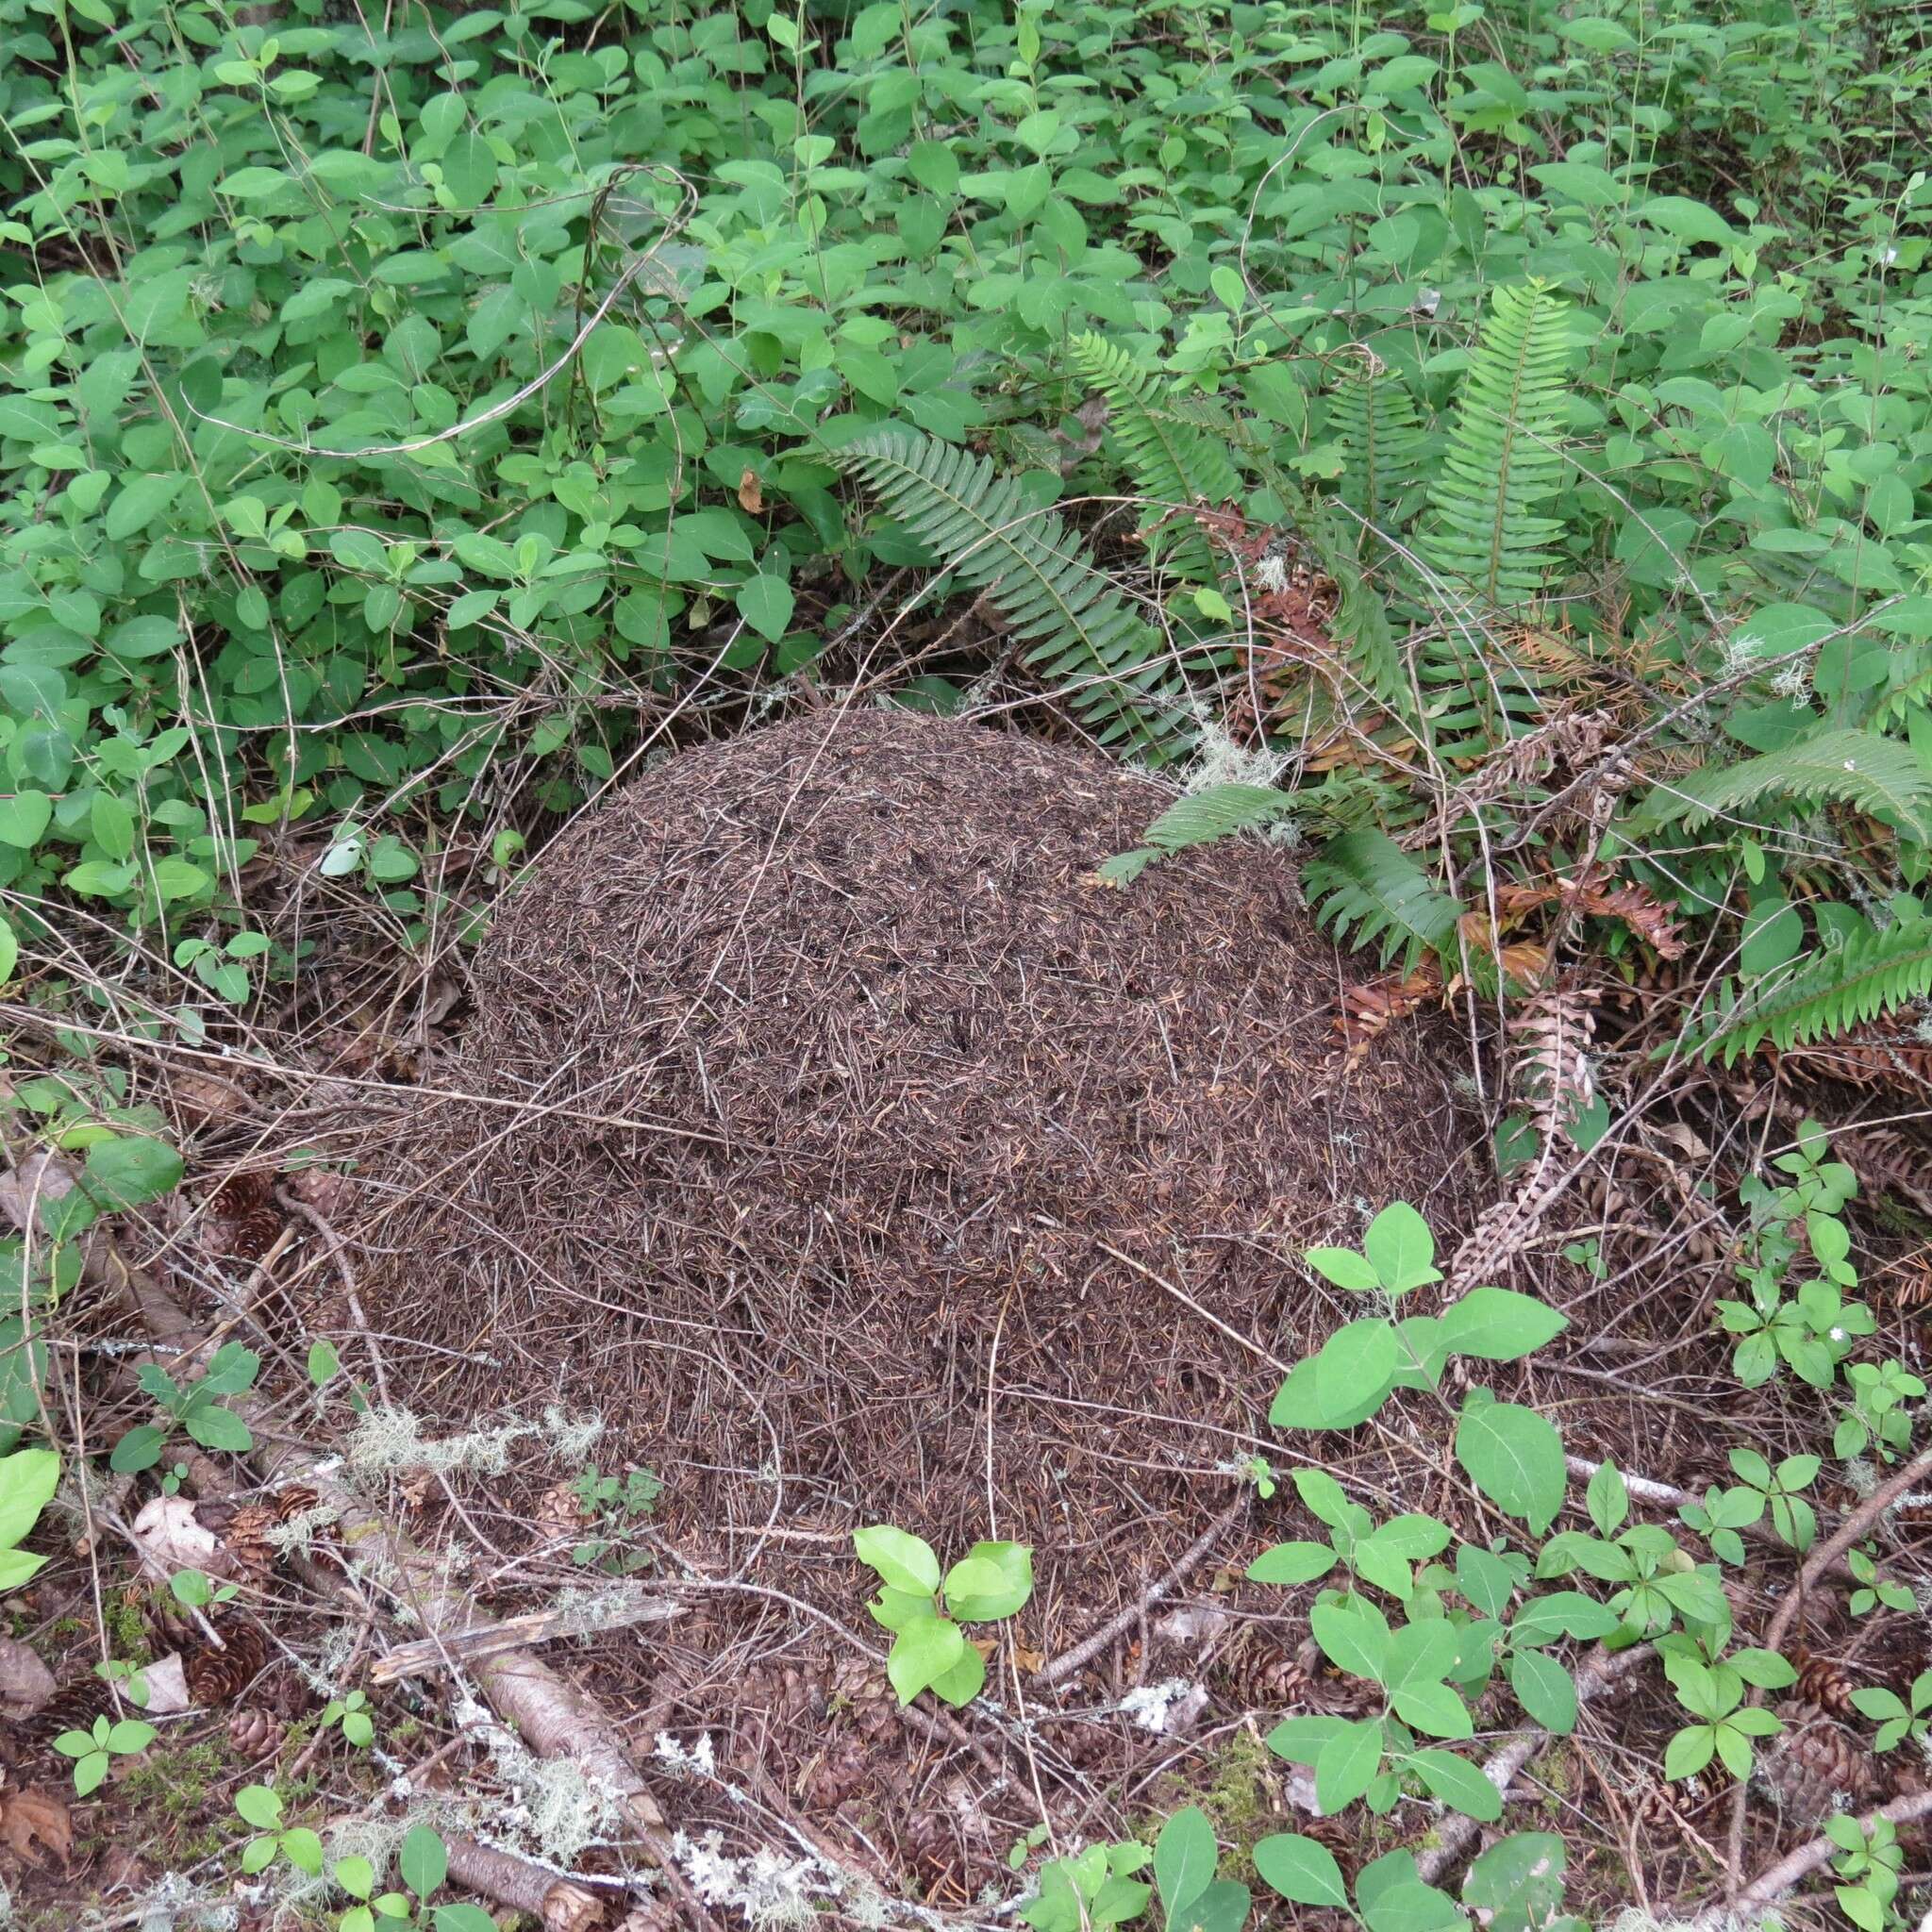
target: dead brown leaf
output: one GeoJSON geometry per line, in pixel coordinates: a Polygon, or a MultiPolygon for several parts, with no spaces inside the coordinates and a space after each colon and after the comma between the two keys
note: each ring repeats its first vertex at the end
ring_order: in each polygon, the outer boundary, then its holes
{"type": "Polygon", "coordinates": [[[760,480],[753,470],[748,467],[742,470],[737,492],[740,507],[748,514],[758,515],[764,508],[760,480]]]}
{"type": "Polygon", "coordinates": [[[26,1644],[11,1638],[0,1638],[0,1709],[17,1718],[27,1717],[46,1704],[55,1692],[56,1679],[42,1658],[26,1644]]]}
{"type": "Polygon", "coordinates": [[[71,1851],[72,1824],[68,1807],[60,1797],[33,1786],[0,1792],[0,1840],[28,1866],[39,1867],[43,1861],[39,1846],[53,1854],[64,1867],[71,1851]]]}

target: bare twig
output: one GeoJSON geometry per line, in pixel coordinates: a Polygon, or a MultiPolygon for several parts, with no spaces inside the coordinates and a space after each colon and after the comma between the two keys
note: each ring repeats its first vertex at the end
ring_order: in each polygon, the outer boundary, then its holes
{"type": "Polygon", "coordinates": [[[1035,1679],[1041,1686],[1050,1686],[1072,1676],[1138,1621],[1147,1608],[1162,1600],[1185,1580],[1247,1509],[1250,1497],[1245,1493],[1219,1516],[1211,1524],[1149,1589],[1089,1636],[1045,1666],[1035,1679]]]}
{"type": "Polygon", "coordinates": [[[449,1879],[457,1885],[538,1919],[545,1928],[598,1925],[604,1922],[598,1897],[584,1885],[559,1876],[543,1867],[468,1838],[445,1837],[449,1879]]]}
{"type": "MultiPolygon", "coordinates": [[[[378,1657],[371,1667],[368,1679],[373,1686],[385,1686],[402,1678],[478,1662],[514,1649],[530,1646],[559,1635],[580,1634],[586,1627],[579,1613],[554,1609],[508,1618],[472,1631],[454,1631],[397,1646],[378,1657]]],[[[599,1634],[647,1622],[664,1621],[685,1614],[686,1606],[648,1597],[601,1615],[593,1626],[599,1634]]]]}
{"type": "Polygon", "coordinates": [[[275,1189],[275,1199],[285,1209],[307,1221],[325,1243],[342,1282],[347,1307],[365,1346],[369,1352],[377,1396],[385,1409],[391,1406],[383,1354],[360,1304],[355,1273],[342,1239],[316,1208],[285,1188],[275,1189]]]}

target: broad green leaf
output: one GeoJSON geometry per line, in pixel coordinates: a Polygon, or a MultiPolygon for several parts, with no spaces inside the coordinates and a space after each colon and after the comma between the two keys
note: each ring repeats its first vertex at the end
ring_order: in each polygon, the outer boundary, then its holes
{"type": "Polygon", "coordinates": [[[738,609],[751,628],[769,641],[775,641],[783,637],[791,622],[795,601],[791,586],[778,577],[760,574],[747,578],[739,588],[735,599],[738,609]]]}
{"type": "Polygon", "coordinates": [[[1571,1674],[1557,1661],[1534,1649],[1517,1652],[1510,1659],[1507,1672],[1510,1684],[1525,1712],[1548,1732],[1567,1736],[1574,1729],[1578,1712],[1577,1693],[1571,1674]]]}
{"type": "Polygon", "coordinates": [[[911,1622],[898,1634],[888,1658],[888,1674],[902,1706],[911,1703],[916,1696],[958,1665],[968,1645],[958,1625],[935,1615],[911,1622]]]}
{"type": "Polygon", "coordinates": [[[1434,1267],[1435,1240],[1422,1215],[1407,1202],[1391,1203],[1371,1223],[1364,1236],[1364,1252],[1384,1289],[1394,1295],[1441,1279],[1441,1272],[1434,1267]]]}
{"type": "Polygon", "coordinates": [[[250,1785],[242,1787],[236,1793],[234,1803],[236,1810],[244,1822],[260,1831],[271,1831],[278,1828],[284,1802],[272,1788],[259,1785],[250,1785]]]}
{"type": "Polygon", "coordinates": [[[1218,1857],[1215,1834],[1204,1811],[1193,1806],[1173,1813],[1163,1827],[1155,1844],[1154,1866],[1157,1886],[1171,1927],[1180,1907],[1192,1902],[1213,1881],[1218,1857]]]}
{"type": "Polygon", "coordinates": [[[1470,1291],[1443,1311],[1440,1319],[1441,1344],[1451,1353],[1501,1361],[1515,1360],[1543,1345],[1568,1325],[1566,1317],[1531,1296],[1493,1287],[1479,1287],[1470,1291]]]}
{"type": "Polygon", "coordinates": [[[1374,1291],[1378,1285],[1378,1276],[1366,1257],[1354,1250],[1337,1247],[1316,1247],[1305,1251],[1303,1257],[1307,1264],[1335,1285],[1353,1291],[1374,1291]]]}
{"type": "Polygon", "coordinates": [[[1310,1628],[1322,1651],[1335,1666],[1355,1675],[1379,1683],[1386,1681],[1391,1644],[1391,1632],[1386,1617],[1364,1598],[1357,1597],[1341,1604],[1317,1602],[1310,1613],[1310,1628]]]}
{"type": "Polygon", "coordinates": [[[1561,1436],[1546,1419],[1518,1405],[1491,1403],[1466,1407],[1456,1432],[1456,1457],[1482,1493],[1507,1513],[1524,1521],[1536,1535],[1546,1531],[1563,1504],[1567,1476],[1561,1436]]]}
{"type": "Polygon", "coordinates": [[[106,1208],[115,1209],[140,1206],[167,1194],[179,1183],[186,1167],[179,1153],[162,1141],[144,1135],[125,1134],[95,1141],[88,1150],[82,1176],[89,1192],[106,1208]]]}
{"type": "Polygon", "coordinates": [[[50,1449],[29,1447],[0,1457],[0,1550],[9,1550],[28,1533],[58,1486],[60,1465],[58,1454],[50,1449]]]}
{"type": "Polygon", "coordinates": [[[1317,1801],[1323,1816],[1334,1816],[1365,1792],[1379,1768],[1383,1750],[1382,1727],[1378,1722],[1346,1724],[1319,1750],[1314,1766],[1317,1801]]]}
{"type": "Polygon", "coordinates": [[[1337,1859],[1324,1844],[1299,1834],[1276,1834],[1257,1842],[1252,1854],[1257,1874],[1279,1894],[1293,1903],[1346,1910],[1348,1901],[1344,1883],[1337,1859]]]}
{"type": "Polygon", "coordinates": [[[1412,1753],[1408,1760],[1434,1797],[1482,1823],[1493,1823],[1502,1816],[1502,1794],[1479,1768],[1451,1752],[1426,1748],[1412,1753]]]}
{"type": "Polygon", "coordinates": [[[0,796],[0,842],[29,850],[40,841],[52,818],[53,802],[45,792],[25,788],[8,796],[0,796]]]}
{"type": "Polygon", "coordinates": [[[1278,1585],[1293,1585],[1311,1581],[1327,1574],[1338,1560],[1337,1552],[1329,1545],[1307,1541],[1274,1545],[1252,1562],[1245,1574],[1253,1582],[1278,1585]]]}
{"type": "Polygon", "coordinates": [[[937,1694],[957,1707],[969,1704],[980,1691],[987,1674],[985,1658],[978,1648],[969,1641],[964,1643],[957,1662],[933,1679],[931,1687],[937,1694]]]}
{"type": "Polygon", "coordinates": [[[969,1556],[948,1573],[944,1584],[945,1606],[956,1619],[973,1623],[991,1621],[1012,1616],[1027,1603],[1033,1588],[1031,1547],[1015,1542],[975,1542],[969,1556]]]}
{"type": "Polygon", "coordinates": [[[916,1537],[890,1525],[873,1525],[854,1532],[853,1542],[859,1558],[876,1572],[890,1589],[930,1596],[941,1590],[941,1574],[938,1559],[928,1545],[916,1537]]]}

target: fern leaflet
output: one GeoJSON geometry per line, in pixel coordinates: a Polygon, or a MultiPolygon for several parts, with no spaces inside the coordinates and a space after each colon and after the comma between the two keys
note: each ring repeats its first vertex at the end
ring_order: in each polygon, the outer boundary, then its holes
{"type": "Polygon", "coordinates": [[[1847,1030],[1932,992],[1932,919],[1919,916],[1805,958],[1780,977],[1740,990],[1727,981],[1717,1007],[1695,1022],[1687,1045],[1704,1055],[1722,1054],[1727,1065],[1769,1038],[1780,1051],[1847,1030]]]}
{"type": "Polygon", "coordinates": [[[1182,850],[1267,824],[1288,812],[1294,801],[1286,793],[1273,788],[1224,782],[1179,798],[1148,826],[1143,846],[1106,860],[1098,870],[1101,880],[1113,885],[1128,885],[1150,863],[1182,850]]]}
{"type": "Polygon", "coordinates": [[[1104,743],[1126,742],[1157,759],[1170,758],[1192,738],[1185,682],[1157,633],[1098,570],[1058,515],[1031,506],[1014,480],[998,475],[990,460],[908,429],[891,426],[831,452],[834,461],[861,479],[888,510],[966,582],[986,594],[1027,649],[1025,662],[1047,675],[1104,743]]]}
{"type": "Polygon", "coordinates": [[[1932,778],[1910,745],[1870,730],[1840,728],[1823,731],[1801,742],[1724,768],[1702,770],[1675,782],[1673,794],[1655,799],[1646,814],[1656,824],[1680,819],[1693,827],[1716,815],[1740,813],[1772,793],[1784,792],[1811,801],[1837,800],[1868,813],[1886,812],[1920,842],[1932,842],[1932,778]]]}
{"type": "Polygon", "coordinates": [[[1364,523],[1358,552],[1365,561],[1372,560],[1382,547],[1381,534],[1405,521],[1401,510],[1419,475],[1425,434],[1411,396],[1400,378],[1377,359],[1364,358],[1347,368],[1329,400],[1329,431],[1341,451],[1343,466],[1337,494],[1364,523]]]}
{"type": "Polygon", "coordinates": [[[1563,525],[1543,512],[1562,488],[1568,334],[1565,306],[1540,282],[1495,291],[1491,316],[1479,332],[1457,403],[1442,466],[1429,492],[1430,516],[1416,544],[1425,562],[1448,583],[1488,608],[1507,610],[1533,602],[1557,558],[1549,548],[1563,525]]]}
{"type": "Polygon", "coordinates": [[[1366,828],[1348,832],[1329,841],[1304,871],[1304,885],[1317,907],[1318,922],[1355,948],[1378,941],[1383,964],[1403,948],[1410,961],[1424,950],[1441,952],[1451,944],[1464,905],[1437,890],[1418,863],[1382,832],[1366,828]]]}
{"type": "Polygon", "coordinates": [[[1157,507],[1142,527],[1149,531],[1150,556],[1165,548],[1170,563],[1193,580],[1212,583],[1217,574],[1206,540],[1190,522],[1155,537],[1150,528],[1175,508],[1201,502],[1217,508],[1241,496],[1241,480],[1226,450],[1238,437],[1234,425],[1205,400],[1176,398],[1155,375],[1140,368],[1125,353],[1095,334],[1077,335],[1068,346],[1082,378],[1106,397],[1110,408],[1108,426],[1137,490],[1157,507]]]}

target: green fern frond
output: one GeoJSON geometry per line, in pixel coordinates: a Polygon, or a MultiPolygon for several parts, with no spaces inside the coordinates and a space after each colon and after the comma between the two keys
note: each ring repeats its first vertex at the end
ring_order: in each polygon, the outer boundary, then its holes
{"type": "Polygon", "coordinates": [[[889,427],[831,452],[834,461],[866,484],[884,507],[963,580],[986,594],[1027,649],[1025,662],[1047,675],[1104,743],[1126,743],[1157,760],[1174,758],[1194,735],[1185,683],[1158,635],[1100,572],[1058,514],[1034,508],[1013,479],[998,475],[991,461],[906,428],[889,427]]]}
{"type": "Polygon", "coordinates": [[[1807,957],[1779,977],[1740,989],[1726,981],[1715,1007],[1695,1021],[1686,1045],[1706,1057],[1721,1053],[1727,1065],[1769,1039],[1780,1051],[1847,1030],[1932,993],[1932,920],[1921,916],[1807,957]]]}
{"type": "Polygon", "coordinates": [[[1418,651],[1416,673],[1437,757],[1450,762],[1488,758],[1505,741],[1535,728],[1543,705],[1540,677],[1532,668],[1515,661],[1505,639],[1488,634],[1477,649],[1469,637],[1452,627],[1428,639],[1418,651]]]}
{"type": "Polygon", "coordinates": [[[1417,487],[1427,435],[1409,392],[1399,376],[1377,359],[1361,358],[1347,366],[1328,402],[1328,434],[1341,450],[1343,465],[1336,493],[1364,522],[1359,555],[1371,561],[1381,547],[1380,534],[1406,523],[1405,506],[1417,487]]]}
{"type": "Polygon", "coordinates": [[[1676,782],[1671,794],[1655,798],[1644,815],[1657,824],[1680,820],[1693,827],[1719,814],[1741,813],[1771,794],[1784,793],[1813,802],[1839,801],[1869,813],[1886,812],[1919,841],[1932,843],[1932,776],[1910,745],[1867,729],[1840,728],[1824,731],[1793,745],[1720,769],[1707,768],[1676,782]]]}
{"type": "Polygon", "coordinates": [[[1196,581],[1213,583],[1217,574],[1208,543],[1191,523],[1173,522],[1157,536],[1152,529],[1176,507],[1202,503],[1217,508],[1241,495],[1241,477],[1226,451],[1238,439],[1232,421],[1204,398],[1178,398],[1157,375],[1139,367],[1128,355],[1098,335],[1074,336],[1068,348],[1081,379],[1107,398],[1110,411],[1108,427],[1138,491],[1158,506],[1144,521],[1151,556],[1165,555],[1172,567],[1196,581]]]}
{"type": "Polygon", "coordinates": [[[1182,796],[1152,822],[1145,833],[1143,846],[1106,860],[1097,874],[1108,884],[1127,885],[1149,864],[1170,855],[1270,823],[1289,811],[1295,801],[1278,789],[1240,783],[1223,783],[1182,796]]]}
{"type": "Polygon", "coordinates": [[[1461,902],[1438,891],[1417,862],[1379,830],[1363,829],[1348,832],[1329,841],[1303,870],[1304,887],[1317,908],[1317,921],[1342,941],[1357,948],[1377,942],[1384,964],[1400,949],[1412,959],[1425,949],[1441,953],[1453,945],[1457,921],[1466,908],[1461,902]]]}
{"type": "Polygon", "coordinates": [[[1570,357],[1565,305],[1540,282],[1497,289],[1458,393],[1443,463],[1429,491],[1430,515],[1416,542],[1421,556],[1439,577],[1486,608],[1509,610],[1534,602],[1558,558],[1550,546],[1561,532],[1562,524],[1543,512],[1563,488],[1564,463],[1559,445],[1566,423],[1566,376],[1570,357]]]}

